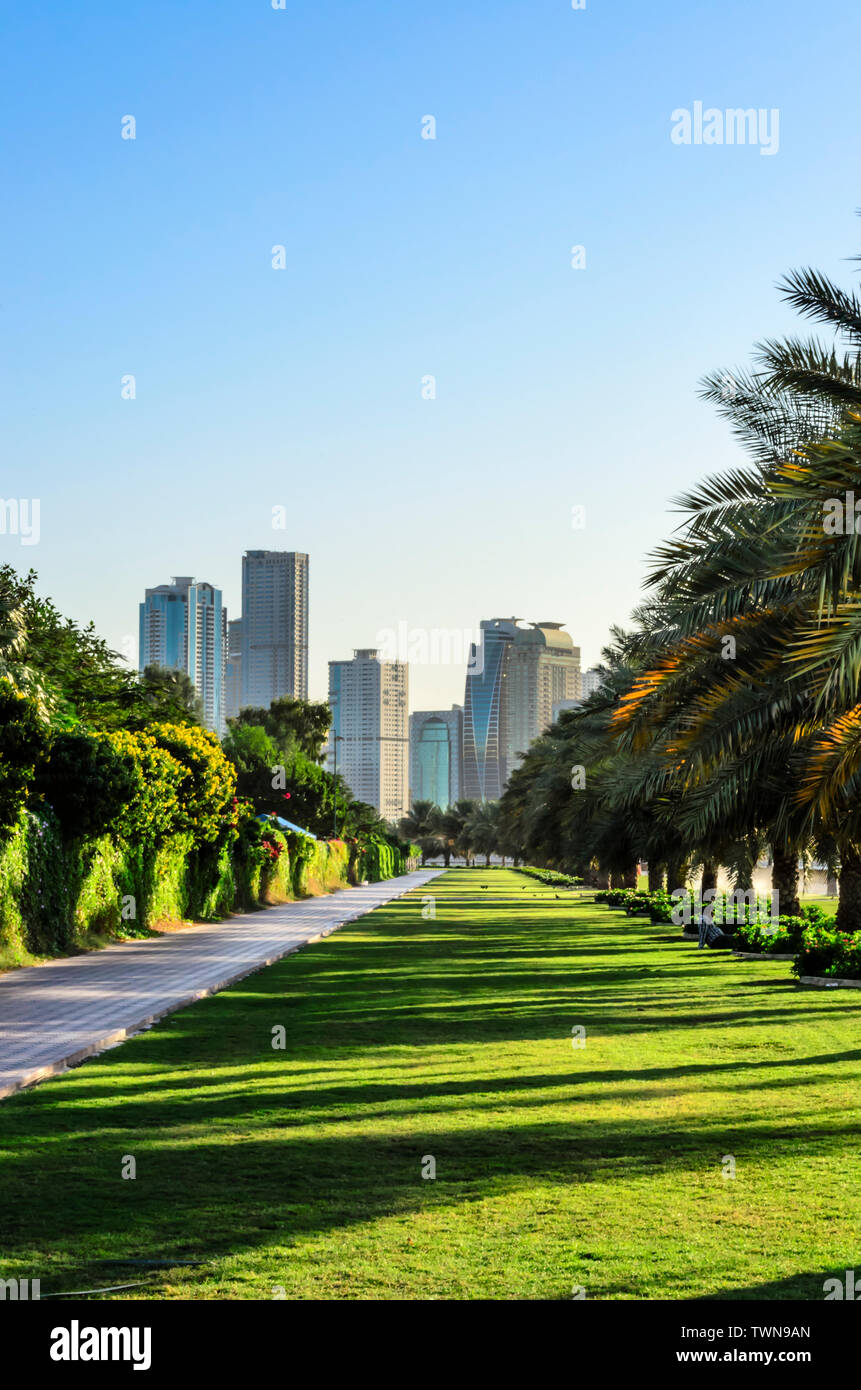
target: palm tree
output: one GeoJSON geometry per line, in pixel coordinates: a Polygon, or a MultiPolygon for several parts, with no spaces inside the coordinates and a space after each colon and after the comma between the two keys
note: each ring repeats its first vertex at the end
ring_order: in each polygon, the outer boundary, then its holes
{"type": "Polygon", "coordinates": [[[798,861],[812,846],[839,857],[841,869],[839,924],[861,928],[861,678],[861,549],[854,528],[829,531],[823,520],[849,492],[861,495],[861,300],[808,269],[786,277],[784,295],[802,314],[827,325],[843,339],[843,349],[794,339],[759,346],[758,372],[708,377],[703,387],[749,448],[751,463],[700,484],[679,501],[686,515],[679,533],[656,554],[649,608],[639,612],[634,633],[613,635],[604,689],[534,742],[503,798],[502,824],[536,863],[594,865],[630,882],[635,855],[643,853],[658,872],[668,864],[668,886],[682,885],[694,861],[703,864],[703,886],[713,886],[718,862],[730,868],[738,886],[747,887],[763,843],[770,843],[782,909],[791,911],[798,906],[798,861]],[[572,790],[567,778],[572,764],[585,768],[585,784],[572,790]]]}
{"type": "Polygon", "coordinates": [[[466,818],[473,803],[460,801],[444,808],[434,807],[429,824],[437,840],[444,858],[445,867],[449,866],[453,854],[461,848],[461,840],[466,818]]]}
{"type": "Polygon", "coordinates": [[[441,853],[443,847],[433,828],[433,818],[438,809],[432,801],[420,799],[414,802],[406,816],[400,819],[398,829],[403,839],[417,843],[421,849],[423,866],[427,859],[441,853]]]}
{"type": "Polygon", "coordinates": [[[471,848],[477,852],[485,854],[486,866],[490,866],[492,853],[497,849],[499,836],[499,802],[483,801],[475,806],[466,824],[465,830],[471,848]]]}

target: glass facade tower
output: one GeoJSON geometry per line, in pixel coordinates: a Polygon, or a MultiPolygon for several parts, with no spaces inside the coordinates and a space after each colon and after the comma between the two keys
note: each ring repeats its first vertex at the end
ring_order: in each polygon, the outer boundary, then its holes
{"type": "Polygon", "coordinates": [[[225,672],[227,656],[227,614],[220,589],[187,576],[178,576],[169,584],[145,590],[145,601],[139,605],[139,666],[142,672],[149,664],[186,671],[203,701],[205,726],[221,735],[226,729],[225,672]]]}

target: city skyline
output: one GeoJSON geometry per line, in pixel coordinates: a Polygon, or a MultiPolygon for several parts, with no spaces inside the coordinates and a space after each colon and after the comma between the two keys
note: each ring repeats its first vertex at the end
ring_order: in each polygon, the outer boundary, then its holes
{"type": "MultiPolygon", "coordinates": [[[[137,658],[130,663],[142,671],[147,663],[178,667],[193,677],[192,664],[202,662],[194,647],[190,662],[185,618],[175,631],[161,618],[171,600],[201,593],[217,595],[218,627],[218,692],[214,702],[205,679],[194,679],[204,700],[208,726],[223,731],[224,721],[248,706],[265,707],[282,695],[328,701],[332,689],[331,672],[338,659],[327,658],[330,677],[323,696],[309,692],[306,674],[311,635],[308,617],[309,557],[305,552],[246,550],[242,557],[243,591],[248,604],[249,574],[263,576],[259,595],[251,588],[253,603],[267,605],[260,632],[270,648],[273,630],[284,624],[280,591],[277,617],[272,611],[272,571],[284,570],[289,578],[279,577],[279,590],[289,586],[295,609],[297,583],[299,590],[298,644],[290,637],[293,680],[269,660],[267,671],[250,682],[243,654],[251,645],[251,621],[243,622],[243,611],[231,616],[221,588],[186,575],[173,578],[170,583],[146,589],[144,603],[139,604],[139,637],[137,658]],[[210,706],[217,710],[214,724],[210,706]]],[[[558,631],[569,624],[554,622],[535,623],[512,619],[507,623],[516,634],[522,690],[511,706],[518,711],[506,733],[507,743],[501,755],[511,771],[517,751],[550,724],[553,707],[573,695],[581,695],[581,679],[594,676],[591,670],[581,676],[580,652],[567,632],[558,631]],[[542,689],[524,662],[538,655],[537,641],[544,648],[555,643],[559,648],[549,665],[562,666],[569,651],[576,662],[576,677],[545,672],[542,689]]],[[[482,674],[483,644],[463,646],[469,628],[423,629],[401,620],[404,665],[413,673],[426,666],[450,668],[463,693],[463,678],[482,674]],[[411,647],[423,654],[418,662],[405,654],[411,647]]],[[[436,714],[440,710],[407,702],[410,716],[436,714]]],[[[463,717],[464,703],[451,704],[463,717]]],[[[478,632],[483,633],[488,620],[482,620],[478,632]]],[[[518,672],[512,667],[511,678],[518,680],[518,672]]],[[[592,679],[585,694],[595,687],[592,679]]],[[[363,649],[380,652],[380,647],[363,649]]]]}
{"type": "MultiPolygon", "coordinates": [[[[61,9],[46,32],[38,10],[9,17],[17,46],[35,57],[9,73],[0,98],[17,136],[4,191],[27,215],[3,222],[4,261],[17,272],[3,296],[5,493],[42,499],[38,545],[2,537],[3,559],[40,573],[40,590],[123,652],[134,642],[133,612],[149,576],[193,571],[221,583],[228,612],[239,613],[240,577],[223,557],[286,542],[315,556],[310,693],[325,696],[327,659],[406,619],[427,628],[452,628],[491,612],[566,612],[587,666],[595,662],[612,623],[627,625],[647,567],[645,557],[676,523],[668,501],[702,475],[739,463],[742,449],[696,390],[704,373],[750,362],[750,343],[794,329],[793,315],[773,287],[788,267],[814,264],[841,282],[859,231],[853,195],[799,199],[799,188],[837,185],[854,160],[851,57],[857,18],[824,0],[806,54],[796,36],[810,27],[802,0],[664,9],[623,1],[582,11],[502,0],[490,24],[448,3],[428,26],[422,12],[375,0],[364,6],[220,8],[216,25],[184,7],[164,7],[152,29],[120,9],[105,23],[61,9]],[[780,151],[673,143],[674,110],[705,106],[781,108],[780,151]],[[114,582],[94,592],[93,553],[114,582]],[[122,117],[136,115],[135,140],[122,138],[122,117]],[[421,138],[425,114],[436,117],[436,140],[421,138]],[[343,41],[333,55],[326,30],[335,23],[343,41]],[[272,267],[274,245],[285,246],[284,270],[272,267]],[[284,82],[285,53],[302,57],[284,82]],[[582,269],[572,266],[574,245],[586,248],[582,269]]],[[[461,699],[459,672],[415,670],[416,703],[443,708],[461,699]]]]}

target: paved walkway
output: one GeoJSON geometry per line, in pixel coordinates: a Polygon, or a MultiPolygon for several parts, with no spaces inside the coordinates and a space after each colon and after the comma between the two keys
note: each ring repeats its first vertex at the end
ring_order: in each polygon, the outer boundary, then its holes
{"type": "Polygon", "coordinates": [[[225,986],[427,882],[442,872],[437,869],[416,872],[383,882],[234,917],[225,922],[191,927],[153,939],[116,944],[98,951],[9,972],[0,979],[0,1098],[71,1065],[143,1028],[155,1020],[225,986]]]}

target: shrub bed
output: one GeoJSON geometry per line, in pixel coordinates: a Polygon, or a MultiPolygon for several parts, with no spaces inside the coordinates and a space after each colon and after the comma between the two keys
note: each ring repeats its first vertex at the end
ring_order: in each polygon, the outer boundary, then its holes
{"type": "Polygon", "coordinates": [[[817,976],[829,978],[861,979],[861,932],[847,933],[819,924],[807,928],[804,933],[801,948],[791,967],[792,973],[797,976],[817,976]]]}
{"type": "Polygon", "coordinates": [[[538,881],[546,886],[561,887],[571,887],[583,885],[583,879],[579,877],[573,877],[557,871],[524,866],[518,866],[516,871],[538,881]]]}
{"type": "Polygon", "coordinates": [[[712,902],[703,903],[693,890],[674,896],[663,889],[652,893],[629,889],[612,889],[596,892],[594,900],[633,916],[648,916],[653,923],[681,925],[694,931],[699,925],[704,915],[717,926],[732,926],[737,936],[744,930],[745,949],[758,952],[765,950],[781,952],[799,948],[803,931],[812,925],[826,925],[834,920],[821,908],[814,905],[803,907],[797,917],[780,916],[775,923],[770,916],[771,898],[764,896],[741,900],[731,893],[717,894],[712,902]],[[777,939],[778,945],[761,944],[777,939]],[[793,943],[790,948],[786,943],[789,938],[793,943]]]}

